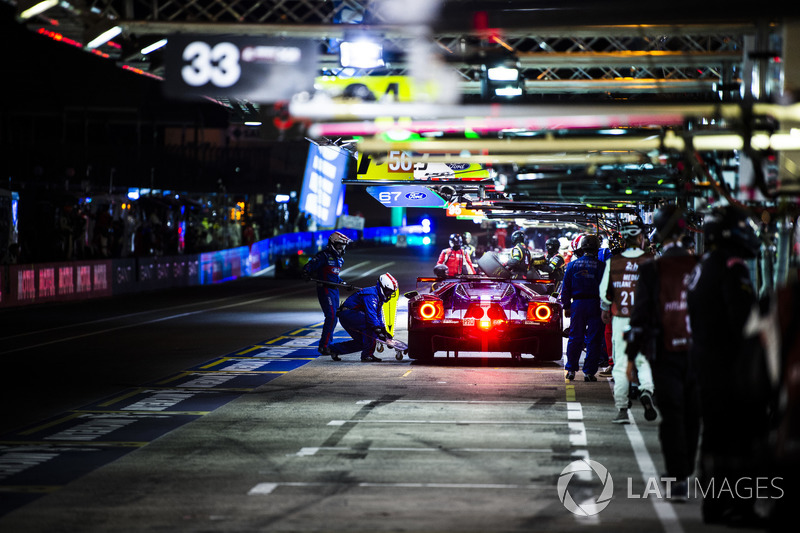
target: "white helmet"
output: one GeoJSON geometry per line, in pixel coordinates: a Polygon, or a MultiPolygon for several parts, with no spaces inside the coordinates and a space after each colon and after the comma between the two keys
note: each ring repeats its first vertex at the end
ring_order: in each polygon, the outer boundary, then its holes
{"type": "Polygon", "coordinates": [[[351,241],[347,236],[340,232],[336,231],[329,236],[328,243],[329,248],[339,255],[343,255],[345,250],[346,245],[350,243],[351,241]]]}
{"type": "Polygon", "coordinates": [[[385,301],[389,301],[398,289],[398,284],[396,279],[389,273],[385,273],[379,277],[377,285],[385,301]]]}

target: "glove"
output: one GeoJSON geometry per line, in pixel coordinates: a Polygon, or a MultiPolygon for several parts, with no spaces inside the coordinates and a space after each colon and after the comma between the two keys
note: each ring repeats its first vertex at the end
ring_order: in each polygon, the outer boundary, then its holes
{"type": "Polygon", "coordinates": [[[570,318],[571,316],[571,309],[567,308],[565,308],[564,311],[564,315],[566,318],[570,318]]]}
{"type": "Polygon", "coordinates": [[[387,340],[392,338],[392,337],[388,332],[381,328],[375,328],[375,334],[378,339],[385,342],[387,340]]]}

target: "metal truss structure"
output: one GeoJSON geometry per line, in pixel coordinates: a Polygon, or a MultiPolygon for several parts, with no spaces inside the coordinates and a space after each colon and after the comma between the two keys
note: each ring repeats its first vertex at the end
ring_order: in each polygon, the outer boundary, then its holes
{"type": "MultiPolygon", "coordinates": [[[[506,190],[502,195],[486,194],[487,187],[448,185],[449,198],[465,199],[501,214],[508,211],[507,201],[517,194],[529,210],[531,200],[586,203],[592,198],[606,209],[632,202],[653,202],[712,189],[728,195],[723,176],[746,159],[748,168],[755,168],[752,189],[773,198],[777,192],[770,184],[770,173],[800,168],[791,158],[776,165],[765,155],[776,150],[798,150],[769,135],[799,122],[796,111],[777,106],[755,113],[752,104],[786,98],[782,86],[786,63],[781,56],[788,33],[784,24],[798,7],[732,3],[723,13],[697,2],[677,1],[664,8],[639,2],[452,0],[65,0],[24,22],[32,31],[84,48],[90,33],[110,24],[121,25],[121,35],[91,51],[126,69],[162,80],[165,75],[162,52],[142,53],[145,46],[175,34],[281,37],[300,37],[317,41],[320,52],[318,75],[346,75],[329,45],[356,30],[380,36],[391,57],[381,70],[350,70],[346,76],[411,75],[419,46],[448,67],[461,101],[453,105],[410,103],[356,106],[342,104],[298,105],[291,112],[315,125],[315,136],[324,143],[347,136],[346,129],[326,131],[324,122],[351,121],[362,129],[379,116],[415,118],[411,131],[454,139],[444,152],[493,164],[499,179],[488,190],[506,190]],[[486,67],[494,61],[511,62],[521,73],[523,95],[518,101],[487,101],[483,86],[486,67]],[[501,117],[505,122],[483,124],[475,150],[467,149],[463,133],[474,128],[465,122],[442,134],[446,121],[470,116],[501,117]],[[697,134],[715,134],[716,145],[700,153],[697,134]],[[613,142],[606,129],[620,125],[625,138],[613,142]],[[591,136],[591,142],[563,148],[574,136],[591,136]],[[767,135],[766,148],[755,148],[760,134],[767,135]],[[638,141],[656,138],[656,144],[637,148],[638,141]],[[564,110],[574,104],[595,106],[564,110]],[[681,140],[668,147],[666,139],[681,140]]],[[[432,145],[383,143],[377,138],[361,143],[359,149],[378,155],[394,148],[423,154],[432,145]]],[[[233,108],[255,110],[261,102],[229,101],[225,95],[208,94],[233,108]]],[[[16,6],[18,13],[36,0],[2,0],[16,6]]],[[[521,211],[535,218],[545,211],[521,211]]]]}

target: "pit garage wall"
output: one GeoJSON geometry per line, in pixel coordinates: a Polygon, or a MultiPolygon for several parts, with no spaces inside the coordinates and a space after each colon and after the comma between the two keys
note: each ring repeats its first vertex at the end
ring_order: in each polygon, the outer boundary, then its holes
{"type": "MultiPolygon", "coordinates": [[[[246,246],[224,250],[193,255],[168,256],[14,265],[0,266],[0,306],[4,307],[114,296],[128,293],[225,282],[257,274],[275,263],[276,258],[303,250],[312,254],[324,247],[332,230],[316,232],[303,232],[282,235],[254,243],[250,248],[246,246]]],[[[370,241],[378,244],[392,244],[406,241],[407,227],[366,228],[360,232],[354,229],[338,229],[352,239],[370,241]]]]}

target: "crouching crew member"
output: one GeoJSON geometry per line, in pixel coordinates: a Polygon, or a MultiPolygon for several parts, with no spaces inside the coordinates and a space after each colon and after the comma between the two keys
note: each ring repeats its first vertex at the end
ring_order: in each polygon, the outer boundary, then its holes
{"type": "Polygon", "coordinates": [[[398,283],[390,273],[382,274],[374,286],[365,288],[349,296],[342,305],[339,311],[338,316],[342,326],[351,336],[352,340],[334,343],[329,346],[334,360],[339,360],[338,355],[361,350],[361,361],[382,361],[374,355],[377,339],[385,341],[392,338],[385,325],[382,309],[383,304],[389,301],[398,290],[398,283]]]}

